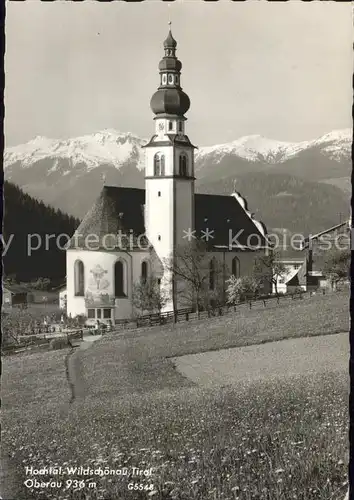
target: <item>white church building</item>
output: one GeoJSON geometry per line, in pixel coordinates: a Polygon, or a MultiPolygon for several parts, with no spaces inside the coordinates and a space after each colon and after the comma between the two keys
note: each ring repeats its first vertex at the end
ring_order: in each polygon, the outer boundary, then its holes
{"type": "Polygon", "coordinates": [[[248,212],[246,202],[237,192],[228,196],[195,194],[194,147],[186,133],[186,113],[190,106],[190,100],[181,87],[181,63],[175,55],[177,44],[170,31],[164,43],[164,56],[159,64],[160,85],[151,99],[150,105],[154,114],[155,133],[145,147],[145,189],[104,186],[98,198],[83,220],[71,239],[66,252],[67,279],[66,288],[66,302],[67,314],[71,316],[86,315],[88,323],[105,322],[131,318],[135,314],[132,297],[134,284],[150,274],[158,278],[167,289],[170,299],[165,309],[180,308],[177,290],[163,263],[172,256],[179,246],[196,237],[206,240],[211,273],[216,261],[222,263],[227,272],[223,279],[228,280],[231,274],[242,276],[250,273],[258,252],[263,252],[267,244],[265,227],[248,212]],[[255,251],[255,241],[259,247],[255,251]]]}

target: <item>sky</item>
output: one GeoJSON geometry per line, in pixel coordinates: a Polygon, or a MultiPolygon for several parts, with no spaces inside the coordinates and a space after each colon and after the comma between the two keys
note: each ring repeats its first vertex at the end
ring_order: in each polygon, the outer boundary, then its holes
{"type": "Polygon", "coordinates": [[[153,116],[149,106],[150,98],[159,85],[158,64],[163,55],[162,43],[168,32],[168,20],[172,21],[172,32],[178,44],[177,55],[183,64],[181,82],[183,89],[191,98],[191,107],[187,115],[187,133],[194,144],[204,146],[228,142],[246,135],[259,134],[272,139],[294,142],[313,139],[334,130],[351,127],[353,30],[351,4],[343,2],[233,2],[226,0],[208,3],[199,0],[177,1],[171,4],[155,0],[138,3],[119,2],[101,3],[96,1],[43,3],[38,0],[23,2],[7,2],[5,72],[5,139],[7,147],[24,143],[39,135],[54,138],[70,138],[111,128],[148,138],[154,133],[153,116]]]}

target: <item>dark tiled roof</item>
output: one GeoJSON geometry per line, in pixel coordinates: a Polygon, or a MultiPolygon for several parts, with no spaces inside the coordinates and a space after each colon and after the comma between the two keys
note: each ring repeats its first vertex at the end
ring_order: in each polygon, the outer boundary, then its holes
{"type": "Polygon", "coordinates": [[[105,247],[106,249],[113,246],[113,240],[107,239],[103,240],[106,234],[118,235],[116,234],[128,235],[132,234],[135,242],[137,237],[145,232],[144,227],[144,217],[143,213],[145,200],[145,191],[141,189],[104,186],[99,197],[84,218],[69,243],[69,248],[83,248],[94,249],[96,245],[94,242],[88,244],[86,239],[88,235],[97,235],[99,242],[97,247],[105,247]],[[104,240],[105,245],[101,244],[104,240]]]}
{"type": "MultiPolygon", "coordinates": [[[[125,187],[111,187],[105,186],[94,205],[84,218],[76,232],[80,236],[70,240],[69,248],[85,248],[84,241],[88,234],[98,235],[99,241],[107,234],[117,234],[120,230],[122,234],[133,234],[135,241],[138,236],[145,233],[144,218],[145,190],[125,187]]],[[[233,196],[227,196],[203,194],[195,194],[195,227],[197,236],[201,237],[204,230],[214,231],[208,242],[209,247],[218,246],[229,246],[230,237],[236,236],[239,231],[243,230],[237,238],[237,242],[242,246],[255,245],[259,240],[262,245],[266,244],[265,239],[251,219],[233,196]],[[254,234],[258,235],[258,241],[254,239],[247,240],[249,236],[254,234]]],[[[106,241],[106,247],[111,245],[106,241]]]]}
{"type": "Polygon", "coordinates": [[[237,238],[237,242],[242,246],[257,245],[259,236],[264,246],[265,240],[251,219],[233,196],[228,196],[204,194],[195,194],[195,226],[198,236],[201,231],[214,230],[213,238],[209,240],[210,246],[228,246],[231,238],[235,237],[242,229],[243,231],[237,238]],[[248,237],[254,234],[259,235],[253,239],[248,237]]]}
{"type": "Polygon", "coordinates": [[[180,135],[176,134],[166,134],[166,135],[168,139],[167,140],[157,141],[155,140],[157,136],[158,135],[154,135],[151,139],[146,145],[142,146],[142,148],[156,147],[169,146],[172,144],[183,147],[187,147],[187,146],[191,147],[195,149],[199,149],[190,142],[189,136],[184,135],[185,140],[181,140],[180,135]]]}
{"type": "Polygon", "coordinates": [[[340,229],[344,230],[349,229],[350,225],[349,221],[347,219],[346,221],[331,227],[326,230],[322,231],[319,233],[310,236],[305,239],[305,244],[309,244],[309,240],[313,240],[317,239],[322,236],[329,233],[337,233],[340,229]]]}

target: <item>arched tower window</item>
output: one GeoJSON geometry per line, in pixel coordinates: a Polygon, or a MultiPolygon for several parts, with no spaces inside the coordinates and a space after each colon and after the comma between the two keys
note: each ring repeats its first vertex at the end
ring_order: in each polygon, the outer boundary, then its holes
{"type": "Polygon", "coordinates": [[[163,155],[161,155],[160,160],[160,175],[163,176],[165,175],[165,156],[163,155]]]}
{"type": "Polygon", "coordinates": [[[82,261],[80,260],[76,260],[74,266],[74,282],[75,296],[84,296],[84,265],[82,261]]]}
{"type": "Polygon", "coordinates": [[[160,153],[156,153],[154,156],[154,176],[164,176],[165,174],[165,156],[160,153]]]}
{"type": "Polygon", "coordinates": [[[233,275],[237,278],[241,277],[240,276],[240,262],[238,257],[234,257],[232,260],[232,275],[233,275]]]}
{"type": "Polygon", "coordinates": [[[122,261],[121,261],[117,261],[114,266],[114,283],[115,297],[126,297],[125,288],[124,264],[122,261]]]}
{"type": "Polygon", "coordinates": [[[179,158],[179,175],[183,177],[186,177],[188,174],[187,160],[187,156],[185,154],[181,154],[179,158]]]}
{"type": "Polygon", "coordinates": [[[214,258],[210,261],[209,268],[209,286],[210,290],[214,290],[215,288],[215,260],[214,258]]]}
{"type": "Polygon", "coordinates": [[[148,273],[148,265],[146,261],[143,261],[141,265],[141,280],[145,283],[147,279],[148,273]]]}

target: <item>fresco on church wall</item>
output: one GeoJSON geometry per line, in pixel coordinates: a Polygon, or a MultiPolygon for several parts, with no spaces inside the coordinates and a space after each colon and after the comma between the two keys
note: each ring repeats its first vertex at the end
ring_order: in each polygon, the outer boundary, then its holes
{"type": "Polygon", "coordinates": [[[109,272],[107,270],[102,268],[98,263],[95,267],[90,270],[91,275],[89,279],[88,286],[88,290],[92,291],[93,292],[100,292],[104,290],[107,290],[110,284],[110,283],[106,276],[109,272]]]}
{"type": "Polygon", "coordinates": [[[110,282],[107,278],[108,271],[98,264],[96,264],[90,271],[90,277],[88,281],[88,286],[86,290],[85,296],[87,305],[93,305],[96,303],[105,304],[109,304],[114,303],[114,298],[108,293],[108,289],[110,286],[110,282]]]}

